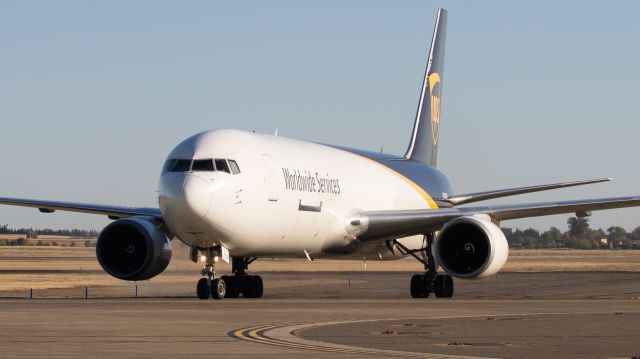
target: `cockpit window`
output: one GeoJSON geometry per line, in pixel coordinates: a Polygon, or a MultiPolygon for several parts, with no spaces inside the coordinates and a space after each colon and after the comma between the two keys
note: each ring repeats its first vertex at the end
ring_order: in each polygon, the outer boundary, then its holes
{"type": "Polygon", "coordinates": [[[240,170],[238,166],[236,161],[234,160],[228,160],[229,165],[231,169],[231,173],[235,175],[236,174],[240,173],[240,170]]]}
{"type": "Polygon", "coordinates": [[[165,163],[162,170],[162,175],[168,172],[208,171],[222,171],[228,173],[236,174],[240,173],[239,166],[235,160],[217,159],[197,159],[193,160],[189,159],[168,159],[165,163]]]}
{"type": "Polygon", "coordinates": [[[215,169],[214,164],[212,159],[203,159],[199,160],[194,160],[192,166],[192,171],[215,171],[215,169]]]}
{"type": "Polygon", "coordinates": [[[173,166],[175,162],[175,159],[170,159],[166,161],[163,167],[162,172],[161,174],[163,175],[168,172],[173,166]]]}
{"type": "Polygon", "coordinates": [[[230,173],[230,170],[228,165],[225,159],[215,159],[215,164],[217,172],[218,171],[223,171],[229,173],[230,173]]]}
{"type": "Polygon", "coordinates": [[[190,170],[191,164],[191,160],[183,159],[176,159],[173,165],[169,171],[172,172],[185,172],[190,170]]]}

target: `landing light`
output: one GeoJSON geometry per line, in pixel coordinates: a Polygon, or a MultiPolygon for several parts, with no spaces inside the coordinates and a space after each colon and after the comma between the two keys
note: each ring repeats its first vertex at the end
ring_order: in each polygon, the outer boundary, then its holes
{"type": "Polygon", "coordinates": [[[200,261],[204,262],[206,260],[206,256],[205,255],[201,255],[200,257],[200,261]]]}
{"type": "Polygon", "coordinates": [[[214,262],[218,262],[219,261],[219,257],[218,256],[214,256],[214,262]]]}

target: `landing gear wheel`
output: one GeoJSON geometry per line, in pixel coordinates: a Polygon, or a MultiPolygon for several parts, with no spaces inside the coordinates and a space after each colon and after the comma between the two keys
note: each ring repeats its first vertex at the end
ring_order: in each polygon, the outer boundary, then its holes
{"type": "Polygon", "coordinates": [[[203,299],[208,299],[211,295],[211,289],[209,281],[205,278],[202,278],[198,281],[197,286],[197,294],[198,298],[203,299]]]}
{"type": "Polygon", "coordinates": [[[437,275],[435,279],[434,286],[434,290],[437,298],[452,298],[454,289],[452,277],[448,275],[437,275]]]}
{"type": "Polygon", "coordinates": [[[232,257],[232,275],[228,276],[222,276],[226,283],[226,298],[237,298],[241,295],[245,298],[260,298],[263,294],[263,283],[261,277],[256,275],[248,275],[246,272],[250,264],[258,258],[255,257],[232,257]]]}
{"type": "Polygon", "coordinates": [[[424,275],[414,274],[411,279],[410,290],[412,298],[423,298],[428,297],[429,293],[426,289],[425,277],[424,275]]]}
{"type": "Polygon", "coordinates": [[[221,278],[216,278],[211,281],[211,296],[215,299],[221,299],[225,298],[226,289],[226,285],[225,281],[221,278]]]}
{"type": "Polygon", "coordinates": [[[258,298],[262,297],[263,293],[263,283],[261,277],[256,275],[248,275],[242,279],[244,283],[243,296],[246,298],[258,298]]]}
{"type": "Polygon", "coordinates": [[[412,276],[410,287],[410,293],[413,298],[427,298],[432,291],[438,297],[449,298],[453,296],[453,281],[450,275],[437,275],[437,266],[433,254],[432,248],[435,237],[434,233],[429,233],[424,235],[423,243],[423,247],[418,249],[411,249],[396,240],[388,241],[386,244],[392,254],[396,248],[403,255],[410,255],[424,265],[425,273],[424,275],[417,274],[412,276]]]}
{"type": "Polygon", "coordinates": [[[240,294],[240,287],[237,278],[234,276],[222,276],[221,278],[225,281],[226,285],[226,289],[225,298],[238,298],[240,294]]]}
{"type": "Polygon", "coordinates": [[[254,276],[256,283],[256,285],[257,289],[255,294],[255,298],[261,298],[263,295],[263,282],[261,277],[257,275],[255,276],[254,276]]]}

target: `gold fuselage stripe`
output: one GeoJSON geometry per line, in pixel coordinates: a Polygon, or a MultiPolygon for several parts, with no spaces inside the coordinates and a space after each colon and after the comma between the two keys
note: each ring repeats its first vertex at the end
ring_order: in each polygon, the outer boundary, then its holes
{"type": "Polygon", "coordinates": [[[400,178],[408,184],[422,196],[425,200],[431,209],[435,209],[439,208],[435,201],[433,199],[424,189],[408,178],[400,173],[381,163],[361,155],[352,152],[344,151],[347,152],[375,164],[384,169],[394,174],[400,178]]]}

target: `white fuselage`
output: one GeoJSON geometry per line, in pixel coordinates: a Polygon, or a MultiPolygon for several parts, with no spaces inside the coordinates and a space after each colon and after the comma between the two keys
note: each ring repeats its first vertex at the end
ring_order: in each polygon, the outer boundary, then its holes
{"type": "MultiPolygon", "coordinates": [[[[349,222],[350,216],[359,210],[423,209],[437,207],[430,196],[413,182],[391,169],[365,157],[325,145],[273,136],[235,130],[215,130],[196,135],[179,144],[171,153],[167,159],[211,159],[234,160],[241,172],[234,174],[221,171],[207,171],[189,170],[163,173],[160,182],[159,201],[161,211],[170,230],[181,240],[192,247],[205,248],[221,245],[227,248],[232,256],[305,257],[305,252],[314,257],[362,257],[375,256],[384,259],[395,258],[384,245],[363,245],[356,240],[349,222]]],[[[422,243],[422,236],[404,238],[404,244],[418,249],[422,243]]]]}

